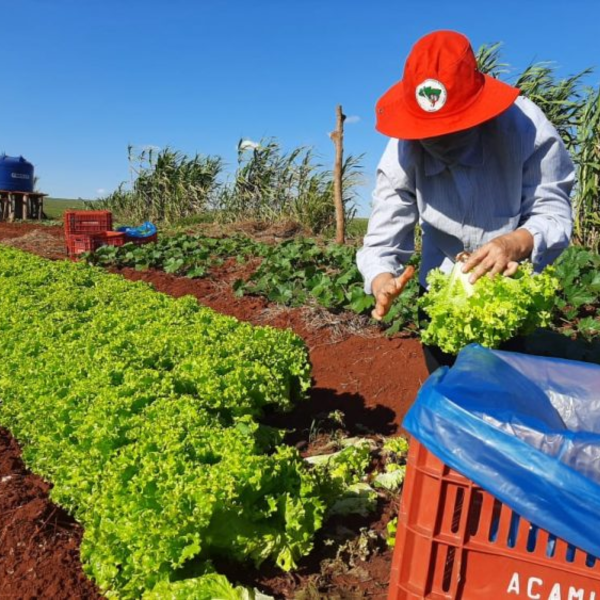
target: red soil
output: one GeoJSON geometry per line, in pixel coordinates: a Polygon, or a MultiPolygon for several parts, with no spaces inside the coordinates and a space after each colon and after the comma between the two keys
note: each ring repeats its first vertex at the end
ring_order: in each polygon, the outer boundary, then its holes
{"type": "MultiPolygon", "coordinates": [[[[391,435],[399,432],[399,426],[427,373],[420,344],[416,339],[387,338],[376,327],[350,328],[341,315],[324,319],[323,314],[309,309],[284,309],[271,305],[261,297],[234,297],[230,284],[237,278],[247,276],[252,266],[240,267],[232,261],[213,271],[209,277],[199,280],[180,278],[160,272],[139,272],[127,268],[121,272],[127,279],[148,281],[157,291],[177,296],[192,294],[202,303],[218,311],[252,323],[292,329],[306,341],[313,369],[313,385],[309,400],[298,406],[290,415],[269,417],[270,424],[294,429],[287,440],[304,450],[308,449],[309,430],[334,409],[343,412],[346,432],[391,435]]],[[[18,445],[6,430],[0,429],[0,598],[98,598],[99,594],[83,574],[78,552],[82,529],[48,499],[49,485],[25,469],[20,459],[18,445]]],[[[293,574],[284,575],[273,569],[255,573],[230,565],[219,565],[232,579],[253,585],[280,598],[291,598],[302,589],[302,598],[385,598],[392,553],[381,544],[381,538],[372,540],[369,557],[364,561],[352,543],[361,527],[381,533],[397,509],[397,501],[381,502],[379,513],[366,519],[337,519],[327,524],[312,553],[293,574]],[[342,562],[335,560],[335,551],[323,542],[328,538],[339,542],[349,540],[342,562]]],[[[0,223],[0,241],[51,258],[65,258],[62,228],[35,225],[0,223]]]]}

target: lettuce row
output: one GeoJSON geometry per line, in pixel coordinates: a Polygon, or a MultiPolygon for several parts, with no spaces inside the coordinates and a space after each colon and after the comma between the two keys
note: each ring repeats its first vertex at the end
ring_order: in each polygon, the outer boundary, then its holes
{"type": "Polygon", "coordinates": [[[289,331],[253,327],[200,306],[193,298],[175,299],[155,292],[144,283],[133,283],[83,264],[47,261],[10,248],[0,248],[0,424],[10,429],[23,446],[23,457],[30,468],[53,483],[51,497],[74,515],[86,528],[81,550],[85,570],[109,597],[137,598],[155,589],[198,587],[220,580],[210,566],[210,559],[220,555],[257,564],[271,559],[287,570],[312,547],[313,533],[320,527],[325,509],[319,483],[294,449],[278,446],[281,434],[256,422],[267,406],[283,411],[305,395],[311,380],[304,342],[289,331]]]}

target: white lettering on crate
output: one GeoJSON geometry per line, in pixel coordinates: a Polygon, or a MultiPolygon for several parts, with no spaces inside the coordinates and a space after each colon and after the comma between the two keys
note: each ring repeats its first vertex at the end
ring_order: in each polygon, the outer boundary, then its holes
{"type": "Polygon", "coordinates": [[[544,590],[544,581],[537,577],[523,578],[522,583],[519,573],[514,572],[507,587],[507,594],[511,594],[524,597],[533,600],[596,600],[597,596],[595,591],[587,590],[570,586],[563,586],[559,583],[555,583],[552,587],[547,596],[544,590]]]}
{"type": "Polygon", "coordinates": [[[527,597],[533,600],[541,600],[541,594],[537,593],[534,593],[534,586],[538,587],[543,585],[543,580],[535,577],[531,577],[528,579],[527,592],[527,597]]]}

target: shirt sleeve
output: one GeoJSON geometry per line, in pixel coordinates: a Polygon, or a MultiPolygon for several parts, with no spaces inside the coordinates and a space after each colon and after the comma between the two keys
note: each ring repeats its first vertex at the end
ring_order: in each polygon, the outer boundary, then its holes
{"type": "Polygon", "coordinates": [[[524,163],[522,209],[519,227],[528,231],[533,235],[534,243],[531,260],[537,271],[554,261],[569,244],[573,223],[570,195],[574,183],[575,171],[573,163],[557,131],[539,110],[540,121],[537,128],[534,152],[524,163]]]}
{"type": "Polygon", "coordinates": [[[390,140],[377,169],[376,183],[372,199],[372,211],[363,245],[357,254],[357,264],[365,282],[364,288],[366,293],[372,293],[372,281],[377,275],[387,272],[397,275],[403,270],[403,265],[410,258],[414,251],[414,231],[418,216],[414,186],[404,169],[400,166],[399,157],[400,146],[398,140],[390,140]]]}

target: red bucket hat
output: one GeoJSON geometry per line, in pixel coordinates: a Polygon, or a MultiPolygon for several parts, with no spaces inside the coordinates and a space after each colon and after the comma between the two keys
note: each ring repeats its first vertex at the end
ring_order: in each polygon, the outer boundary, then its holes
{"type": "Polygon", "coordinates": [[[403,79],[388,90],[379,100],[376,107],[376,130],[390,137],[404,139],[420,139],[448,134],[473,127],[498,115],[510,107],[519,95],[519,90],[480,72],[477,67],[475,56],[468,39],[462,34],[451,31],[437,31],[424,36],[414,45],[406,62],[403,79]]]}

